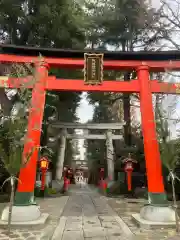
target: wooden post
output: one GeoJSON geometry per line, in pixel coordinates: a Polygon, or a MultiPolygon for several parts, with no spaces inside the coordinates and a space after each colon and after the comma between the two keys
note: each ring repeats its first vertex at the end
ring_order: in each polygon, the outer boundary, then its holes
{"type": "Polygon", "coordinates": [[[114,179],[114,150],[113,145],[112,134],[112,130],[107,130],[106,135],[107,138],[106,139],[107,155],[107,162],[108,172],[108,176],[109,180],[113,181],[114,179]]]}
{"type": "Polygon", "coordinates": [[[61,180],[62,176],[64,161],[65,156],[66,144],[67,133],[67,129],[63,129],[62,132],[62,134],[60,140],[60,144],[58,158],[57,164],[56,177],[57,180],[61,180]]]}
{"type": "Polygon", "coordinates": [[[148,66],[142,66],[138,68],[137,74],[140,86],[140,105],[141,109],[142,129],[144,141],[144,146],[146,165],[147,177],[148,183],[149,203],[155,205],[163,205],[167,204],[166,193],[165,195],[164,187],[162,171],[162,163],[160,157],[159,145],[158,144],[156,132],[156,126],[154,118],[153,106],[152,101],[152,95],[149,76],[149,70],[148,66]]]}
{"type": "Polygon", "coordinates": [[[46,83],[48,76],[48,65],[41,61],[35,65],[36,69],[35,79],[36,81],[34,87],[32,91],[32,97],[29,115],[28,124],[28,129],[26,137],[26,141],[24,147],[24,157],[33,150],[33,151],[27,164],[20,171],[18,188],[16,193],[15,200],[15,205],[22,206],[26,206],[34,204],[34,190],[36,179],[36,172],[38,156],[39,149],[42,123],[44,111],[45,99],[46,92],[45,89],[46,83]]]}

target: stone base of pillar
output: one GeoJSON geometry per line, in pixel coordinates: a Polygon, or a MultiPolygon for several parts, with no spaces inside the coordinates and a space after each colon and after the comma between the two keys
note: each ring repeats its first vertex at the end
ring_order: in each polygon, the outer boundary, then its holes
{"type": "Polygon", "coordinates": [[[167,222],[171,222],[175,221],[175,212],[173,208],[169,206],[161,207],[163,206],[156,206],[149,205],[142,207],[142,208],[140,212],[140,216],[144,219],[150,221],[167,222]]]}
{"type": "Polygon", "coordinates": [[[168,206],[162,206],[164,207],[158,206],[146,205],[148,206],[145,206],[141,209],[140,214],[134,214],[132,215],[132,219],[141,227],[146,229],[153,228],[157,228],[166,227],[168,228],[175,227],[176,223],[175,222],[175,212],[173,208],[168,206]]]}
{"type": "MultiPolygon", "coordinates": [[[[45,214],[41,214],[40,209],[40,207],[36,205],[30,205],[28,206],[13,206],[12,213],[12,220],[11,224],[14,225],[24,225],[22,226],[29,225],[41,225],[45,223],[49,215],[50,214],[43,213],[45,214]]],[[[9,206],[8,206],[4,208],[4,209],[1,216],[0,225],[7,225],[8,221],[9,210],[9,206]]]]}

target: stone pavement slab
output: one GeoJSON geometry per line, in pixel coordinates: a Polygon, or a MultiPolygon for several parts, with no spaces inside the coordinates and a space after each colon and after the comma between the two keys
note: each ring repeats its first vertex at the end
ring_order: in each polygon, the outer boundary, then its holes
{"type": "Polygon", "coordinates": [[[84,240],[83,231],[72,231],[74,232],[70,231],[65,231],[63,235],[62,240],[84,240]]]}
{"type": "Polygon", "coordinates": [[[125,240],[129,240],[126,234],[120,223],[116,220],[120,217],[109,207],[104,198],[101,197],[98,193],[93,191],[87,186],[85,186],[82,188],[73,185],[70,191],[70,196],[62,214],[60,219],[65,219],[65,225],[63,226],[60,221],[57,227],[55,233],[60,233],[53,236],[53,240],[69,240],[73,239],[84,240],[118,240],[118,239],[125,240]]]}
{"type": "Polygon", "coordinates": [[[85,238],[89,238],[100,237],[105,237],[106,233],[104,228],[102,227],[91,227],[87,228],[83,227],[84,235],[85,238]]]}
{"type": "Polygon", "coordinates": [[[106,237],[94,237],[92,238],[85,238],[85,240],[107,240],[106,237]]]}

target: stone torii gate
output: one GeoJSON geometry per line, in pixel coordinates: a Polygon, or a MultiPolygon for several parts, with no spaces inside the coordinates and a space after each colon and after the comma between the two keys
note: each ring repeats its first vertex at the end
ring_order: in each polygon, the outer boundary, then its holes
{"type": "Polygon", "coordinates": [[[108,175],[108,179],[112,180],[113,182],[114,178],[114,153],[113,140],[122,140],[122,134],[113,134],[113,130],[122,130],[123,128],[124,123],[89,123],[85,124],[77,123],[68,123],[58,122],[50,125],[50,130],[49,131],[60,129],[61,129],[61,131],[59,135],[55,139],[56,141],[59,137],[60,138],[60,142],[58,158],[56,176],[56,178],[61,181],[64,162],[65,153],[66,145],[66,139],[85,139],[102,140],[106,140],[106,149],[107,149],[106,153],[107,159],[108,175]],[[68,133],[68,129],[82,129],[85,133],[81,135],[79,134],[70,134],[68,133]],[[93,130],[91,129],[98,130],[104,130],[106,134],[93,134],[89,133],[89,130],[93,130]]]}

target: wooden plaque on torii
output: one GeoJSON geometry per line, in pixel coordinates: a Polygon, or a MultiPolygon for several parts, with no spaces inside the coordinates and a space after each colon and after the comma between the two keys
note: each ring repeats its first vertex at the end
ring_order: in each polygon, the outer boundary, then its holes
{"type": "Polygon", "coordinates": [[[102,84],[103,80],[103,54],[98,54],[92,53],[94,54],[86,53],[84,55],[84,80],[85,84],[91,85],[95,85],[102,84]]]}

